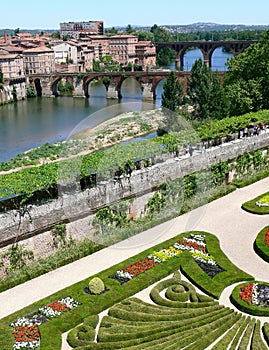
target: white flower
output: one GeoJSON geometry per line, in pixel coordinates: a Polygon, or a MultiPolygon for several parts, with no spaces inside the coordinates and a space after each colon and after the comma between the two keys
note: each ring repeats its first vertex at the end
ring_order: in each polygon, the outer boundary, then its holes
{"type": "Polygon", "coordinates": [[[122,270],[118,270],[116,273],[116,274],[118,277],[128,279],[132,279],[133,275],[127,272],[123,272],[122,270]]]}

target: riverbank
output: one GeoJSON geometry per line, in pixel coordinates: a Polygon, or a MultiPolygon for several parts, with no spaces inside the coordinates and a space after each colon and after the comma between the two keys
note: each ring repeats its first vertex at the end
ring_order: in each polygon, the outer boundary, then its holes
{"type": "Polygon", "coordinates": [[[93,127],[87,128],[70,136],[67,140],[53,144],[46,144],[31,150],[25,152],[17,156],[18,160],[21,164],[16,164],[16,157],[12,160],[2,163],[2,169],[5,163],[9,169],[0,171],[0,176],[9,173],[46,164],[89,154],[114,145],[123,142],[130,140],[134,138],[146,135],[155,131],[164,124],[165,117],[161,109],[152,110],[139,112],[129,112],[123,113],[113,118],[103,122],[93,127]],[[9,163],[11,164],[9,168],[9,163]]]}

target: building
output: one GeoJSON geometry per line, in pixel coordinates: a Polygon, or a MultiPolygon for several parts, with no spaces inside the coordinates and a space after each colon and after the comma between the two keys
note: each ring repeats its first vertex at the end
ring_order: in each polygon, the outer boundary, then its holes
{"type": "Polygon", "coordinates": [[[54,51],[44,45],[34,48],[28,49],[23,52],[24,62],[25,73],[28,75],[35,74],[49,74],[54,72],[55,70],[55,62],[54,51]]]}
{"type": "Polygon", "coordinates": [[[60,23],[60,34],[61,38],[68,36],[71,38],[78,39],[81,37],[96,35],[103,35],[104,33],[104,26],[103,21],[90,21],[86,22],[76,22],[60,23]]]}
{"type": "Polygon", "coordinates": [[[135,64],[144,68],[144,69],[148,69],[156,66],[156,48],[153,42],[149,41],[141,41],[136,44],[135,45],[135,64]]]}
{"type": "Polygon", "coordinates": [[[10,53],[6,50],[0,49],[0,71],[2,72],[4,81],[6,79],[10,80],[13,79],[17,79],[25,77],[23,66],[23,56],[19,54],[15,53],[10,53]]]}
{"type": "Polygon", "coordinates": [[[54,50],[55,59],[55,63],[62,64],[66,64],[70,63],[77,64],[78,53],[77,46],[69,43],[67,42],[63,42],[59,44],[52,47],[53,52],[54,50]]]}
{"type": "Polygon", "coordinates": [[[138,38],[136,36],[132,35],[117,35],[109,37],[109,49],[110,53],[115,60],[124,65],[126,65],[129,63],[134,64],[135,62],[135,46],[138,42],[138,38]]]}

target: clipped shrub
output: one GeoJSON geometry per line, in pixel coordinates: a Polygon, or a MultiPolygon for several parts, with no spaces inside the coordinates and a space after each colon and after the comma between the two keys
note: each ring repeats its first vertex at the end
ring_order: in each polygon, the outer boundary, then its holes
{"type": "Polygon", "coordinates": [[[262,328],[262,332],[265,340],[268,346],[269,346],[269,323],[267,322],[265,322],[262,328]]]}
{"type": "Polygon", "coordinates": [[[250,349],[253,350],[257,349],[264,350],[268,349],[263,340],[261,336],[261,324],[260,320],[256,320],[258,321],[256,322],[252,338],[251,347],[250,349]]]}
{"type": "Polygon", "coordinates": [[[88,285],[89,291],[92,294],[96,295],[100,294],[105,290],[105,286],[103,282],[100,278],[96,277],[94,277],[89,283],[88,285]]]}
{"type": "Polygon", "coordinates": [[[95,336],[95,331],[92,327],[84,325],[79,325],[79,326],[73,329],[69,332],[67,336],[67,340],[68,344],[74,348],[75,347],[83,346],[88,344],[90,342],[88,341],[93,341],[95,336]]]}
{"type": "Polygon", "coordinates": [[[254,242],[253,246],[254,250],[258,256],[259,255],[264,261],[269,262],[269,247],[267,244],[268,236],[266,233],[268,229],[269,231],[269,226],[266,226],[259,232],[254,242]]]}

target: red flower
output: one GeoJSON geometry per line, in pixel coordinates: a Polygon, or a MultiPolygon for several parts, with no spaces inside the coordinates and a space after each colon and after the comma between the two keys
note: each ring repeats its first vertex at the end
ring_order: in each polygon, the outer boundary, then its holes
{"type": "Polygon", "coordinates": [[[264,241],[267,247],[269,247],[269,227],[265,232],[265,237],[264,241]]]}
{"type": "Polygon", "coordinates": [[[253,288],[253,283],[249,283],[251,284],[240,287],[241,290],[240,297],[249,304],[253,303],[252,302],[253,288]]]}
{"type": "Polygon", "coordinates": [[[147,258],[145,259],[140,261],[134,264],[129,265],[124,267],[122,270],[123,272],[127,272],[132,275],[135,276],[146,271],[146,270],[150,269],[155,266],[156,266],[156,263],[154,261],[147,258]]]}

